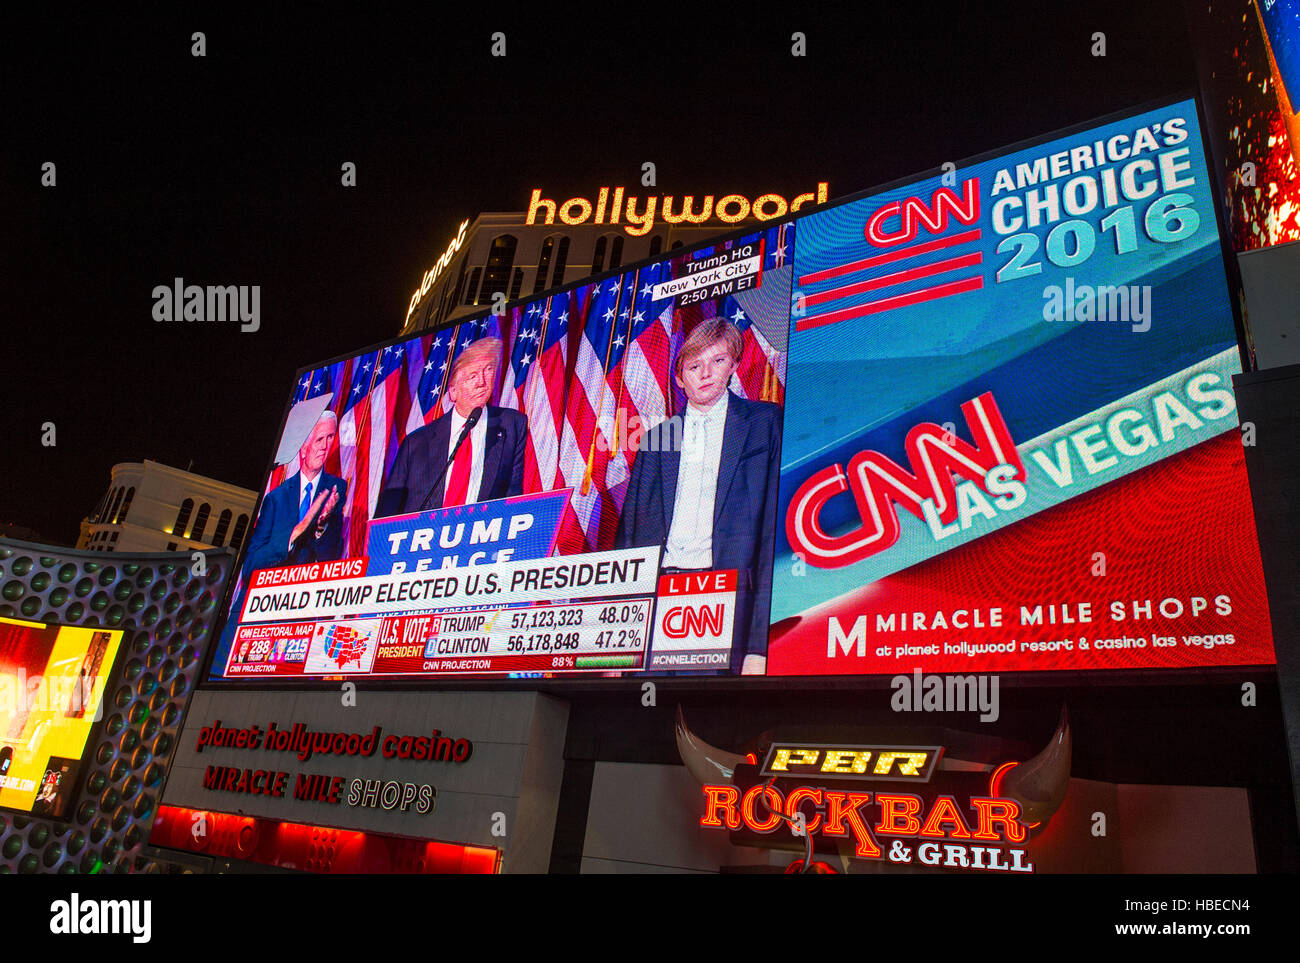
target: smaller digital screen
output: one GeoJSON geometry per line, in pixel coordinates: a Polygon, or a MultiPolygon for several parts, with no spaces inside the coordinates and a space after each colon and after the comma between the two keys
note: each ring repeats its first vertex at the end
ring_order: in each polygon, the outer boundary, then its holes
{"type": "Polygon", "coordinates": [[[93,724],[100,718],[104,691],[122,640],[122,632],[0,618],[0,807],[55,819],[66,816],[76,791],[83,756],[93,724]]]}

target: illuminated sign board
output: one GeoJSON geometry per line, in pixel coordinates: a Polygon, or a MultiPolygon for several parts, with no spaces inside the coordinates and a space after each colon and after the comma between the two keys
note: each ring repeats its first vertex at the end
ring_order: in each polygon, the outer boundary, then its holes
{"type": "Polygon", "coordinates": [[[465,220],[460,224],[456,235],[442,254],[435,263],[423,276],[420,284],[411,296],[406,316],[408,320],[420,300],[454,257],[462,248],[469,221],[465,220]]]}
{"type": "MultiPolygon", "coordinates": [[[[212,668],[215,678],[520,676],[628,673],[830,675],[1167,668],[1275,662],[1231,381],[1242,367],[1195,103],[1177,100],[695,246],[300,372],[212,668]]],[[[535,191],[531,215],[627,224],[629,199],[617,189],[555,205],[535,191]]],[[[653,211],[681,214],[680,199],[641,198],[633,208],[638,231],[653,211]]]]}
{"type": "Polygon", "coordinates": [[[57,819],[66,817],[77,788],[88,737],[101,712],[104,690],[122,640],[122,632],[0,618],[0,807],[57,819]]]}
{"type": "Polygon", "coordinates": [[[781,195],[770,193],[750,199],[740,194],[714,195],[686,195],[678,198],[673,195],[640,197],[625,194],[625,187],[600,187],[594,201],[581,195],[559,202],[542,196],[542,188],[533,188],[524,224],[531,226],[537,223],[554,224],[557,218],[563,225],[578,226],[588,223],[618,225],[630,236],[644,236],[653,230],[657,220],[668,225],[716,223],[737,224],[751,217],[761,221],[777,220],[797,211],[806,203],[824,204],[828,197],[828,182],[818,182],[816,191],[800,194],[789,200],[781,195]]]}
{"type": "Polygon", "coordinates": [[[1043,830],[1063,804],[1068,793],[1073,739],[1064,706],[1056,729],[1041,752],[1023,761],[1006,761],[1000,741],[985,736],[965,740],[962,753],[949,757],[942,746],[891,742],[787,742],[779,738],[743,756],[708,744],[688,728],[679,706],[675,729],[677,749],[687,770],[702,786],[705,801],[700,827],[728,830],[735,845],[804,851],[797,867],[809,871],[815,851],[903,865],[1015,872],[1035,871],[1027,846],[1030,836],[1043,830]]]}
{"type": "Polygon", "coordinates": [[[848,779],[928,782],[942,754],[942,747],[835,746],[807,744],[774,743],[769,749],[760,774],[766,776],[828,776],[848,779]]]}
{"type": "MultiPolygon", "coordinates": [[[[743,790],[733,785],[704,785],[705,808],[700,827],[767,835],[779,832],[791,834],[790,822],[802,815],[802,831],[831,843],[842,841],[852,845],[855,858],[888,861],[892,864],[1027,873],[1035,871],[1026,848],[1027,830],[1020,820],[1020,806],[1013,800],[972,795],[965,815],[953,796],[940,795],[928,800],[910,793],[849,791],[802,784],[786,791],[764,783],[743,790]]],[[[743,835],[736,841],[743,846],[754,843],[743,835]]]]}
{"type": "MultiPolygon", "coordinates": [[[[469,739],[447,737],[436,729],[425,735],[386,734],[378,724],[368,732],[341,732],[315,731],[301,721],[280,728],[274,720],[265,725],[229,726],[218,720],[199,729],[194,751],[201,754],[206,747],[292,754],[301,764],[328,756],[383,759],[454,763],[465,763],[474,751],[469,739]]],[[[203,769],[202,788],[209,791],[311,802],[427,814],[435,809],[437,792],[435,785],[387,779],[364,779],[328,773],[310,773],[280,769],[271,762],[243,767],[211,764],[203,769]]]]}
{"type": "Polygon", "coordinates": [[[958,166],[943,173],[817,211],[797,221],[796,266],[768,674],[828,674],[1105,669],[1273,663],[1274,653],[1232,384],[1241,359],[1216,223],[1215,200],[1194,102],[1180,101],[958,166]]]}

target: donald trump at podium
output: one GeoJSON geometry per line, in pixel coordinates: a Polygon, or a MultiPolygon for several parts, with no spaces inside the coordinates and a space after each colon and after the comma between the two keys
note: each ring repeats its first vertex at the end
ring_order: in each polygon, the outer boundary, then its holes
{"type": "Polygon", "coordinates": [[[526,415],[487,404],[495,385],[502,352],[502,340],[484,337],[463,350],[453,363],[446,392],[453,409],[404,438],[378,501],[375,517],[399,515],[523,494],[523,473],[528,430],[526,415]]]}

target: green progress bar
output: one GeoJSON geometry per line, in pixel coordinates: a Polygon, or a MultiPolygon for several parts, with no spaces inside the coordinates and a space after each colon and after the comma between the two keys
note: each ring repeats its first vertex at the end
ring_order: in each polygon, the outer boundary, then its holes
{"type": "Polygon", "coordinates": [[[635,655],[611,655],[607,656],[579,656],[575,658],[575,668],[602,668],[635,667],[639,657],[635,655]]]}

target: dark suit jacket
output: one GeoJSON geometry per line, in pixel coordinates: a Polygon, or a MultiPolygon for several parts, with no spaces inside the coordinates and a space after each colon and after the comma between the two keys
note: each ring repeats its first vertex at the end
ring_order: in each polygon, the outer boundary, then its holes
{"type": "Polygon", "coordinates": [[[341,527],[343,511],[346,504],[347,482],[322,470],[312,496],[337,486],[339,498],[327,521],[323,535],[317,539],[313,524],[293,548],[289,548],[290,535],[300,519],[299,477],[296,473],[270,492],[263,501],[256,524],[250,537],[243,572],[247,574],[257,569],[340,559],[342,552],[341,527]]]}
{"type": "MultiPolygon", "coordinates": [[[[745,400],[730,392],[715,498],[712,540],[713,569],[738,569],[737,606],[734,637],[746,644],[733,647],[732,669],[737,672],[745,654],[766,655],[774,543],[774,529],[780,469],[781,409],[778,404],[745,400]]],[[[643,435],[632,468],[615,543],[617,548],[641,547],[666,544],[672,521],[681,455],[671,442],[681,440],[680,431],[670,433],[667,421],[643,435]]]]}
{"type": "MultiPolygon", "coordinates": [[[[451,411],[431,423],[409,434],[402,443],[377,503],[375,518],[442,508],[446,476],[439,481],[434,492],[434,482],[447,461],[451,443],[451,411]]],[[[517,411],[487,405],[485,412],[487,445],[480,488],[476,496],[471,493],[471,501],[482,501],[523,494],[524,455],[527,443],[528,425],[526,416],[517,411]]]]}

